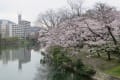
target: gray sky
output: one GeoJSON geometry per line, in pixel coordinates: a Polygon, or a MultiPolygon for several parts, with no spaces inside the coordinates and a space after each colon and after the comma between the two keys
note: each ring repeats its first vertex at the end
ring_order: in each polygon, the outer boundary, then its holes
{"type": "MultiPolygon", "coordinates": [[[[34,22],[37,18],[38,14],[44,12],[49,9],[56,9],[67,6],[67,1],[65,0],[0,0],[0,19],[8,19],[12,21],[17,22],[17,14],[21,13],[23,16],[23,18],[32,22],[34,22]]],[[[89,7],[94,6],[92,5],[96,2],[105,2],[113,6],[115,6],[119,8],[120,10],[120,0],[85,0],[84,5],[86,5],[86,7],[89,7]]]]}

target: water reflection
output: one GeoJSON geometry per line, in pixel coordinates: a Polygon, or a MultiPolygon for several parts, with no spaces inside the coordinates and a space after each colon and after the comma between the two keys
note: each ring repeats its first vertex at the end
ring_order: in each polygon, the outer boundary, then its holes
{"type": "MultiPolygon", "coordinates": [[[[44,55],[44,52],[43,55],[44,56],[40,61],[41,64],[39,64],[45,66],[42,68],[41,66],[37,68],[39,69],[37,70],[38,72],[35,79],[33,80],[93,80],[92,77],[93,74],[95,74],[94,70],[86,68],[82,62],[80,62],[82,61],[78,59],[76,62],[72,62],[72,60],[63,54],[61,53],[59,53],[59,56],[53,55],[50,56],[50,58],[48,55],[44,55]],[[67,67],[65,66],[68,65],[67,67]],[[59,58],[59,62],[58,60],[59,58]],[[52,59],[51,57],[52,56],[52,59]]],[[[59,51],[59,49],[58,51],[56,47],[56,49],[57,51],[53,53],[53,54],[59,51]]]]}
{"type": "Polygon", "coordinates": [[[1,50],[0,55],[0,61],[2,61],[2,63],[7,65],[10,61],[16,61],[17,59],[18,63],[18,69],[21,70],[22,68],[22,64],[30,62],[31,58],[31,50],[28,48],[20,48],[16,49],[13,49],[1,50]]]}
{"type": "Polygon", "coordinates": [[[51,80],[49,79],[48,79],[49,71],[49,67],[46,65],[42,65],[42,64],[38,67],[36,75],[34,79],[35,80],[51,80]]]}
{"type": "Polygon", "coordinates": [[[42,64],[41,65],[40,60],[44,58],[40,53],[41,53],[39,49],[39,48],[35,47],[35,50],[29,48],[25,48],[21,47],[23,48],[12,49],[2,50],[0,52],[0,80],[90,80],[92,79],[82,79],[82,77],[80,76],[75,76],[75,79],[74,78],[72,74],[72,77],[70,73],[62,73],[56,72],[56,71],[53,67],[46,64],[42,64]]]}
{"type": "Polygon", "coordinates": [[[35,77],[37,72],[37,68],[43,65],[40,65],[40,61],[39,61],[42,56],[40,55],[40,51],[36,51],[33,49],[26,47],[18,47],[20,48],[16,48],[8,49],[0,50],[0,80],[34,80],[35,77]]]}
{"type": "Polygon", "coordinates": [[[36,76],[35,76],[34,80],[94,80],[92,78],[85,76],[80,75],[72,74],[68,72],[63,72],[55,70],[57,69],[53,69],[54,67],[49,66],[48,68],[48,65],[39,64],[42,65],[38,67],[36,76]]]}

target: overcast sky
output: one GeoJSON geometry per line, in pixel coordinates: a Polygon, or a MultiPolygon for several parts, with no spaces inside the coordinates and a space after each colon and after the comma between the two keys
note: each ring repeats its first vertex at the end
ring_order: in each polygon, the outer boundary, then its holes
{"type": "MultiPolygon", "coordinates": [[[[65,0],[0,0],[0,19],[8,19],[12,21],[17,22],[17,14],[21,13],[23,15],[23,19],[25,19],[31,21],[33,23],[37,18],[38,14],[44,12],[49,9],[56,9],[67,6],[67,1],[65,0]]],[[[91,7],[93,6],[95,2],[106,2],[106,3],[111,5],[114,6],[115,6],[120,9],[120,0],[85,0],[84,5],[86,5],[86,7],[91,7]]]]}

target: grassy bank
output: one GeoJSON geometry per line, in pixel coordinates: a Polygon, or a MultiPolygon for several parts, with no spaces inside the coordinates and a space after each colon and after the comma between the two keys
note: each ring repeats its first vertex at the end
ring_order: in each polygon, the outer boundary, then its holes
{"type": "Polygon", "coordinates": [[[120,78],[120,65],[115,67],[114,67],[105,71],[105,73],[106,73],[112,76],[120,78]]]}
{"type": "MultiPolygon", "coordinates": [[[[109,75],[109,77],[120,78],[120,63],[117,61],[119,60],[113,59],[110,61],[105,57],[103,56],[99,57],[96,55],[90,56],[89,52],[87,50],[89,49],[80,49],[79,55],[78,53],[76,56],[76,58],[80,58],[83,62],[85,65],[89,66],[99,72],[96,72],[99,74],[96,74],[98,77],[99,78],[102,80],[109,80],[108,77],[109,75]],[[107,75],[106,77],[104,74],[104,73],[107,75]],[[100,75],[99,73],[100,71],[100,75]]],[[[119,80],[118,78],[117,80],[119,80]]]]}

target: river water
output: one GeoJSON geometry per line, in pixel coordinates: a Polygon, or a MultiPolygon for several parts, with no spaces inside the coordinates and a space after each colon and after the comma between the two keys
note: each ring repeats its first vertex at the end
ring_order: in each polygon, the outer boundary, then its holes
{"type": "Polygon", "coordinates": [[[17,48],[13,49],[15,48],[10,49],[0,50],[0,80],[46,80],[46,77],[44,75],[46,74],[45,71],[46,70],[45,67],[46,69],[45,65],[40,64],[40,59],[42,59],[42,55],[40,54],[40,50],[35,51],[34,49],[26,48],[25,48],[21,47],[23,48],[19,48],[15,49],[17,48]],[[42,74],[39,74],[40,73],[42,74]]]}
{"type": "MultiPolygon", "coordinates": [[[[73,80],[70,76],[72,75],[68,73],[66,74],[57,74],[60,72],[56,73],[53,73],[57,71],[55,70],[56,71],[51,70],[51,67],[46,64],[42,64],[40,60],[44,58],[44,56],[42,56],[41,51],[40,52],[39,47],[34,49],[26,47],[22,47],[18,48],[15,48],[0,50],[0,80],[73,80]],[[52,75],[54,74],[54,76],[53,77],[49,77],[52,75]]],[[[78,76],[77,75],[75,80],[92,80],[90,79],[86,79],[82,77],[78,76]]]]}

